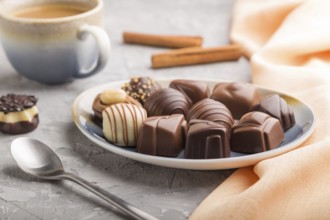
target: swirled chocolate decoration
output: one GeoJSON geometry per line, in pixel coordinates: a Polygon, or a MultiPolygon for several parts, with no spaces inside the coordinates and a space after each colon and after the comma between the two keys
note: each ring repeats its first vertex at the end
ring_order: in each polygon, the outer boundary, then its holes
{"type": "Polygon", "coordinates": [[[139,134],[137,145],[137,152],[150,155],[164,156],[169,157],[174,157],[178,156],[181,151],[184,147],[185,143],[185,138],[187,131],[187,122],[182,114],[174,114],[176,115],[164,116],[155,116],[147,118],[144,122],[140,129],[139,134]]]}
{"type": "Polygon", "coordinates": [[[231,140],[231,150],[242,153],[255,153],[262,152],[276,148],[284,139],[284,133],[282,129],[281,125],[278,119],[272,117],[266,113],[253,111],[246,114],[241,118],[238,124],[234,125],[232,129],[231,140]]]}
{"type": "Polygon", "coordinates": [[[189,122],[194,119],[197,119],[206,120],[218,123],[223,124],[229,129],[234,124],[234,120],[229,110],[225,105],[220,102],[207,98],[198,102],[194,105],[192,107],[189,111],[187,115],[187,121],[189,122]]]}
{"type": "Polygon", "coordinates": [[[283,129],[284,130],[286,130],[295,125],[295,118],[294,113],[290,106],[288,105],[286,101],[277,94],[276,94],[265,97],[261,100],[259,104],[255,105],[252,109],[255,111],[260,111],[268,114],[273,117],[278,119],[280,122],[283,129]]]}
{"type": "Polygon", "coordinates": [[[252,107],[260,101],[260,96],[258,90],[253,86],[249,84],[245,83],[240,83],[234,82],[236,83],[219,83],[215,86],[212,94],[210,98],[220,102],[227,106],[230,111],[235,119],[240,119],[242,115],[250,111],[252,107]]]}
{"type": "Polygon", "coordinates": [[[174,89],[170,88],[165,88],[157,91],[152,94],[146,101],[144,107],[147,111],[148,115],[148,117],[153,116],[165,115],[180,114],[186,115],[188,111],[190,106],[189,102],[184,95],[180,92],[174,89]]]}
{"type": "Polygon", "coordinates": [[[115,104],[108,107],[103,111],[103,132],[106,139],[110,142],[116,144],[120,146],[135,146],[137,141],[139,129],[142,124],[147,117],[146,111],[141,107],[131,104],[126,104],[123,103],[119,104],[115,104]]]}
{"type": "Polygon", "coordinates": [[[6,96],[1,96],[0,99],[0,112],[4,112],[5,114],[11,112],[16,112],[23,111],[23,110],[31,108],[36,105],[37,101],[37,99],[35,96],[29,95],[8,94],[7,94],[6,96]]]}
{"type": "Polygon", "coordinates": [[[148,97],[154,92],[160,89],[161,87],[158,83],[149,77],[132,77],[129,82],[125,83],[121,88],[122,89],[130,96],[137,100],[138,101],[143,105],[148,97]]]}
{"type": "Polygon", "coordinates": [[[169,87],[177,90],[183,93],[192,105],[201,100],[209,97],[210,95],[210,90],[207,84],[206,83],[193,80],[189,80],[179,79],[178,80],[174,80],[170,83],[169,87]]]}

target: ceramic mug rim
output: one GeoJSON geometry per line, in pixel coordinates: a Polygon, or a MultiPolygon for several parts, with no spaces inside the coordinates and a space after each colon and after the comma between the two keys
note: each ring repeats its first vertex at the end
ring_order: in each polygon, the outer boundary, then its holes
{"type": "Polygon", "coordinates": [[[25,23],[41,23],[39,24],[48,23],[57,23],[68,22],[86,17],[87,17],[94,14],[103,9],[103,1],[101,0],[92,0],[96,2],[96,6],[84,12],[75,15],[63,17],[53,18],[26,18],[16,17],[0,9],[0,17],[2,17],[7,20],[16,22],[25,23]]]}

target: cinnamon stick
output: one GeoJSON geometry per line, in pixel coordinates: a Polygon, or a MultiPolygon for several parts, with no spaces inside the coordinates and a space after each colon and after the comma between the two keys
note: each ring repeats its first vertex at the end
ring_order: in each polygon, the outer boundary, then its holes
{"type": "Polygon", "coordinates": [[[202,41],[203,41],[202,37],[196,36],[186,36],[164,35],[144,34],[142,33],[124,32],[123,35],[123,39],[125,43],[146,45],[162,47],[173,48],[199,47],[202,45],[202,41]]]}
{"type": "Polygon", "coordinates": [[[152,68],[159,68],[179,66],[200,64],[211,63],[223,61],[238,60],[242,54],[241,49],[238,45],[232,44],[234,45],[228,45],[220,47],[208,48],[201,48],[197,47],[172,50],[168,52],[152,55],[152,68]]]}

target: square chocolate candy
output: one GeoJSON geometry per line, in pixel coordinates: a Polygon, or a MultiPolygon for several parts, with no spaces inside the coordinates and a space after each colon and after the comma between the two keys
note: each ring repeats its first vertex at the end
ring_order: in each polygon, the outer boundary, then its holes
{"type": "Polygon", "coordinates": [[[237,124],[233,126],[232,130],[231,141],[231,150],[236,152],[245,153],[257,153],[262,152],[276,148],[284,139],[284,133],[282,129],[281,125],[278,119],[274,118],[269,115],[265,113],[259,112],[249,112],[243,116],[237,124]]]}
{"type": "Polygon", "coordinates": [[[192,159],[204,159],[221,158],[230,157],[229,134],[230,131],[228,129],[225,125],[205,120],[193,119],[195,120],[190,121],[185,150],[185,158],[192,159]]]}
{"type": "Polygon", "coordinates": [[[137,146],[137,152],[150,155],[162,156],[171,157],[177,157],[183,148],[185,143],[185,139],[187,128],[187,123],[184,118],[183,114],[175,114],[168,116],[156,116],[147,118],[144,122],[139,131],[137,146]]]}

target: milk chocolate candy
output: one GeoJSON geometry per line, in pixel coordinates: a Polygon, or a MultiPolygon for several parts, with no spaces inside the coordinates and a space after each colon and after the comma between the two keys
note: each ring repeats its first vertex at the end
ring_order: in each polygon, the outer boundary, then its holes
{"type": "Polygon", "coordinates": [[[185,137],[187,130],[187,124],[182,114],[176,114],[169,116],[156,116],[147,118],[140,129],[138,138],[137,147],[137,152],[145,154],[169,157],[176,157],[180,153],[184,146],[185,142],[185,137]]]}
{"type": "Polygon", "coordinates": [[[194,105],[192,107],[189,111],[187,115],[187,121],[189,122],[194,119],[198,119],[211,121],[214,122],[225,125],[228,129],[230,129],[234,122],[233,118],[230,111],[228,109],[225,105],[217,101],[207,98],[198,102],[194,105]]]}
{"type": "Polygon", "coordinates": [[[250,112],[244,115],[237,124],[233,126],[232,130],[231,141],[231,150],[242,153],[257,153],[262,152],[276,148],[284,139],[284,133],[278,119],[272,117],[265,113],[259,112],[250,112]]]}
{"type": "Polygon", "coordinates": [[[38,110],[36,106],[37,100],[34,96],[28,95],[8,94],[5,96],[0,96],[0,131],[4,133],[11,134],[21,134],[29,132],[33,130],[37,127],[39,123],[38,110]]]}
{"type": "Polygon", "coordinates": [[[210,90],[207,84],[206,83],[193,80],[189,80],[179,79],[178,80],[174,80],[170,83],[169,87],[177,90],[183,93],[191,104],[195,104],[197,102],[210,96],[210,90]]]}
{"type": "Polygon", "coordinates": [[[186,98],[182,93],[174,89],[170,88],[165,88],[157,91],[152,94],[146,101],[144,107],[147,111],[149,117],[152,116],[166,115],[177,114],[181,114],[186,115],[189,109],[190,105],[189,101],[186,98]]]}
{"type": "Polygon", "coordinates": [[[277,118],[280,122],[283,129],[284,130],[286,130],[293,126],[294,126],[295,122],[294,112],[284,99],[279,96],[279,95],[275,94],[266,97],[261,100],[259,104],[255,105],[252,109],[255,111],[259,111],[264,112],[275,118],[277,118]]]}
{"type": "Polygon", "coordinates": [[[225,125],[204,120],[198,120],[194,119],[189,124],[189,128],[187,136],[187,140],[185,150],[185,158],[192,159],[206,159],[221,158],[230,157],[230,152],[229,137],[228,132],[230,132],[225,125]]]}
{"type": "Polygon", "coordinates": [[[250,111],[252,107],[259,102],[260,96],[258,90],[253,86],[249,84],[243,83],[238,83],[219,83],[215,86],[212,94],[210,98],[220,102],[227,106],[227,107],[231,112],[235,120],[236,119],[240,119],[242,115],[250,111]]]}
{"type": "Polygon", "coordinates": [[[103,131],[105,138],[110,142],[122,146],[135,146],[137,141],[138,136],[138,132],[140,127],[147,116],[146,111],[141,107],[132,104],[120,103],[121,104],[116,104],[108,106],[103,112],[103,131]]]}
{"type": "Polygon", "coordinates": [[[116,104],[122,103],[133,104],[142,107],[142,106],[138,101],[126,94],[126,92],[120,89],[108,89],[103,91],[95,97],[92,107],[96,121],[97,123],[102,124],[102,118],[103,118],[102,114],[103,110],[111,105],[116,104]]]}
{"type": "Polygon", "coordinates": [[[138,101],[143,105],[148,97],[154,92],[160,89],[161,87],[158,83],[149,77],[132,77],[129,82],[125,83],[121,88],[122,89],[130,96],[137,100],[138,101]]]}

